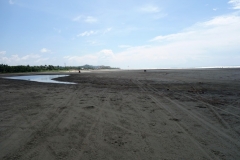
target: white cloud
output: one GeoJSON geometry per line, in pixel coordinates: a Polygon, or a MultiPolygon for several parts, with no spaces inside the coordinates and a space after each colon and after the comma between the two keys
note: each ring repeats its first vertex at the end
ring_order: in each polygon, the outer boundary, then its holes
{"type": "Polygon", "coordinates": [[[84,17],[80,15],[81,16],[78,16],[72,19],[74,21],[79,21],[84,17]]]}
{"type": "Polygon", "coordinates": [[[78,37],[83,36],[81,37],[85,36],[89,36],[95,34],[97,34],[97,31],[86,31],[82,33],[77,35],[78,37]]]}
{"type": "Polygon", "coordinates": [[[213,11],[217,11],[218,9],[217,8],[213,8],[213,11]]]}
{"type": "Polygon", "coordinates": [[[113,29],[111,28],[106,28],[108,29],[97,31],[92,31],[94,30],[88,31],[86,31],[77,35],[77,37],[80,37],[81,35],[81,37],[93,35],[98,34],[105,34],[111,31],[113,29]]]}
{"type": "Polygon", "coordinates": [[[178,33],[174,34],[157,36],[150,41],[152,44],[148,46],[143,46],[131,47],[122,45],[118,47],[126,48],[120,52],[114,52],[110,49],[106,50],[102,50],[99,52],[82,56],[68,57],[68,59],[73,64],[86,63],[98,65],[102,64],[107,65],[124,68],[143,68],[148,67],[146,68],[190,67],[219,66],[224,66],[239,65],[240,59],[239,53],[240,49],[240,35],[240,16],[236,15],[223,15],[204,22],[198,23],[178,33]]]}
{"type": "Polygon", "coordinates": [[[88,16],[83,20],[88,23],[93,23],[97,22],[97,19],[91,16],[88,16]]]}
{"type": "Polygon", "coordinates": [[[5,64],[12,65],[37,65],[37,64],[41,65],[43,64],[39,62],[45,62],[49,59],[47,58],[42,58],[40,55],[36,54],[30,54],[22,56],[20,56],[16,54],[15,55],[0,57],[0,61],[5,64]]]}
{"type": "Polygon", "coordinates": [[[229,30],[227,29],[234,26],[239,24],[240,16],[236,15],[232,14],[234,15],[227,15],[216,17],[211,20],[205,22],[199,23],[195,25],[192,27],[193,29],[198,27],[202,27],[202,29],[207,29],[206,27],[210,28],[211,27],[225,27],[223,26],[228,27],[225,29],[229,30]],[[233,26],[231,26],[232,24],[233,26]]]}
{"type": "Polygon", "coordinates": [[[45,53],[52,53],[51,50],[50,50],[46,48],[42,48],[40,51],[40,52],[45,53]]]}
{"type": "Polygon", "coordinates": [[[112,29],[113,28],[108,28],[104,30],[103,33],[103,34],[107,34],[106,33],[111,31],[112,29]]]}
{"type": "Polygon", "coordinates": [[[6,53],[6,51],[0,51],[0,55],[5,55],[6,53]]]}
{"type": "Polygon", "coordinates": [[[36,54],[29,54],[31,55],[26,55],[20,58],[21,60],[25,60],[34,59],[40,58],[40,56],[36,54]]]}
{"type": "Polygon", "coordinates": [[[155,13],[160,12],[160,9],[156,6],[151,5],[147,5],[145,6],[140,8],[141,11],[144,12],[151,13],[155,13]]]}
{"type": "Polygon", "coordinates": [[[231,0],[227,3],[232,4],[234,10],[235,9],[240,9],[240,0],[231,0]]]}
{"type": "Polygon", "coordinates": [[[94,40],[91,40],[86,42],[90,43],[88,44],[95,45],[99,45],[100,43],[94,40]]]}
{"type": "Polygon", "coordinates": [[[81,56],[67,56],[63,58],[68,61],[68,63],[81,65],[85,64],[100,65],[106,65],[110,64],[110,60],[111,62],[114,58],[115,60],[115,56],[112,50],[106,49],[105,49],[101,50],[101,51],[94,54],[90,54],[81,56]]]}
{"type": "Polygon", "coordinates": [[[130,48],[132,46],[128,45],[120,45],[117,47],[122,48],[130,48]]]}
{"type": "Polygon", "coordinates": [[[56,32],[61,33],[61,29],[55,28],[53,28],[56,32]]]}
{"type": "Polygon", "coordinates": [[[180,39],[184,36],[190,35],[194,33],[194,31],[188,31],[190,32],[185,32],[181,33],[171,34],[164,36],[158,36],[154,38],[151,40],[149,41],[163,41],[176,40],[180,39]]]}
{"type": "Polygon", "coordinates": [[[15,3],[11,0],[9,0],[9,4],[13,5],[15,3]]]}
{"type": "Polygon", "coordinates": [[[68,62],[66,63],[70,63],[76,65],[83,65],[85,64],[98,65],[98,57],[96,55],[88,54],[90,55],[76,56],[65,56],[64,59],[68,62]]]}
{"type": "Polygon", "coordinates": [[[85,16],[81,15],[79,16],[78,16],[72,19],[74,21],[78,22],[82,21],[88,23],[94,23],[98,21],[97,18],[96,18],[92,16],[85,16]]]}
{"type": "Polygon", "coordinates": [[[99,55],[97,56],[103,59],[110,58],[114,57],[113,51],[109,49],[105,49],[101,50],[97,55],[99,55]]]}
{"type": "Polygon", "coordinates": [[[235,41],[240,39],[240,37],[236,35],[240,34],[240,29],[239,31],[240,25],[240,17],[235,15],[228,15],[226,16],[222,16],[216,17],[211,20],[205,22],[199,23],[196,24],[182,32],[179,33],[162,36],[158,36],[152,39],[151,41],[161,41],[165,40],[173,42],[173,41],[178,42],[188,42],[190,43],[200,41],[209,43],[209,45],[217,43],[217,44],[222,43],[231,42],[236,43],[235,41]]]}
{"type": "Polygon", "coordinates": [[[42,64],[48,60],[50,59],[48,58],[38,58],[35,62],[42,65],[42,64]]]}
{"type": "Polygon", "coordinates": [[[216,17],[211,20],[204,22],[196,24],[182,32],[163,36],[157,36],[151,40],[157,42],[153,47],[138,49],[133,49],[135,54],[144,57],[144,53],[148,53],[149,58],[154,57],[156,58],[151,61],[159,60],[160,63],[164,57],[169,63],[174,62],[177,64],[182,63],[181,66],[185,63],[185,65],[194,66],[193,62],[198,61],[198,64],[203,66],[210,65],[216,63],[220,65],[224,63],[229,63],[228,65],[233,65],[238,63],[239,57],[236,56],[239,55],[240,48],[239,44],[240,40],[240,23],[240,17],[235,15],[226,15],[222,16],[216,17]],[[231,63],[225,61],[223,59],[230,59],[233,61],[231,63]],[[178,60],[174,58],[180,59],[178,60]]]}
{"type": "Polygon", "coordinates": [[[168,14],[161,11],[161,10],[158,6],[152,5],[146,5],[138,9],[140,12],[144,13],[149,14],[151,15],[153,19],[160,19],[166,17],[168,14]]]}

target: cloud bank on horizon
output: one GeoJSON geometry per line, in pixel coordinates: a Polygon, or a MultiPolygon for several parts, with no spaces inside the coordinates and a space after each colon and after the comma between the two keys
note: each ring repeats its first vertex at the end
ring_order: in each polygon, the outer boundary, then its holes
{"type": "Polygon", "coordinates": [[[191,1],[184,0],[180,2],[175,0],[163,1],[152,0],[147,2],[142,0],[138,1],[117,1],[103,0],[95,1],[95,3],[82,1],[60,2],[56,0],[50,1],[41,1],[35,2],[28,0],[4,0],[0,2],[0,19],[2,23],[0,34],[0,64],[17,65],[61,65],[78,66],[86,64],[99,65],[109,65],[113,67],[128,68],[179,68],[217,66],[240,66],[240,0],[232,0],[220,1],[214,0],[210,2],[206,0],[200,2],[196,0],[191,1]]]}

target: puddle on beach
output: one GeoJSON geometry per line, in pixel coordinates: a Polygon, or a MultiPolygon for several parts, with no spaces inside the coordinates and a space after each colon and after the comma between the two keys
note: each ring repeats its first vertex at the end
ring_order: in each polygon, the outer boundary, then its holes
{"type": "Polygon", "coordinates": [[[64,82],[53,80],[52,79],[60,77],[70,76],[68,75],[31,75],[29,76],[20,76],[6,77],[3,78],[13,79],[22,80],[32,81],[46,83],[54,83],[69,84],[75,84],[77,83],[69,82],[64,82]]]}

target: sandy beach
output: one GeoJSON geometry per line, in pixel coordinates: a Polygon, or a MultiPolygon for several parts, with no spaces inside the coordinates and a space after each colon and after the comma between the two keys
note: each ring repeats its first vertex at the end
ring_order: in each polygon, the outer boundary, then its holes
{"type": "Polygon", "coordinates": [[[136,160],[183,159],[240,159],[240,69],[184,69],[180,70],[148,70],[144,72],[140,70],[97,71],[78,73],[70,72],[68,77],[57,78],[61,81],[74,82],[78,84],[60,84],[42,83],[19,80],[5,79],[1,77],[27,74],[0,74],[0,158],[4,160],[17,159],[25,160],[30,159],[46,160],[63,159],[73,160],[92,159],[136,160]]]}

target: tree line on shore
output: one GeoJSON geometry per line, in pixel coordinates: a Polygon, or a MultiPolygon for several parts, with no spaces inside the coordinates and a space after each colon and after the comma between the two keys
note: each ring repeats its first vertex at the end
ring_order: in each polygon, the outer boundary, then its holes
{"type": "Polygon", "coordinates": [[[0,73],[10,73],[27,72],[37,72],[52,71],[63,70],[67,70],[71,68],[68,67],[57,66],[49,65],[33,66],[25,65],[27,66],[22,65],[16,66],[9,66],[5,64],[0,64],[0,73]]]}
{"type": "Polygon", "coordinates": [[[97,69],[119,69],[117,68],[113,68],[109,66],[94,66],[90,65],[78,66],[64,66],[66,67],[60,66],[47,65],[33,66],[25,65],[13,66],[9,66],[5,64],[0,64],[0,73],[11,73],[28,72],[36,72],[53,71],[54,71],[73,70],[78,70],[82,69],[87,70],[92,69],[90,70],[97,69]]]}

